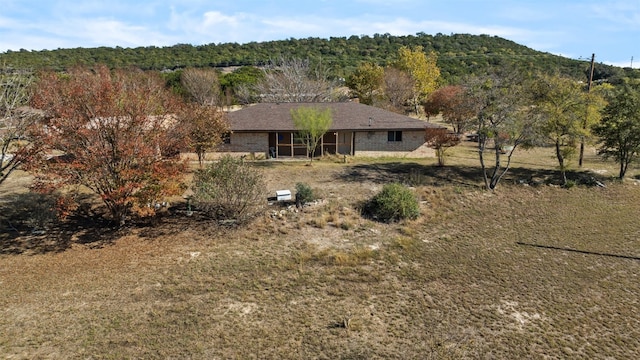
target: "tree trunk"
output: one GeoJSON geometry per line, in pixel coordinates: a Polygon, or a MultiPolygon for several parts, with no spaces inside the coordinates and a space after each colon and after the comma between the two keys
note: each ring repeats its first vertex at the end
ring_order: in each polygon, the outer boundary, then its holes
{"type": "Polygon", "coordinates": [[[203,167],[204,157],[205,155],[203,151],[197,151],[197,154],[199,166],[201,168],[203,167]]]}
{"type": "Polygon", "coordinates": [[[498,182],[501,165],[501,147],[499,144],[495,144],[495,149],[494,147],[495,155],[495,166],[491,176],[491,179],[489,185],[489,189],[493,191],[496,187],[498,182]]]}
{"type": "Polygon", "coordinates": [[[126,219],[128,212],[129,206],[125,204],[118,204],[111,202],[105,202],[105,203],[113,221],[120,227],[124,226],[126,223],[126,219]]]}
{"type": "Polygon", "coordinates": [[[565,165],[564,162],[564,158],[562,154],[561,149],[560,142],[556,141],[555,145],[556,151],[556,155],[559,162],[559,166],[561,173],[563,184],[561,185],[566,186],[567,182],[565,165]]]}
{"type": "Polygon", "coordinates": [[[619,179],[622,180],[623,180],[627,170],[628,162],[621,160],[620,163],[619,179]]]}
{"type": "Polygon", "coordinates": [[[619,177],[620,180],[623,180],[625,175],[628,168],[629,163],[632,161],[633,157],[629,152],[629,151],[622,149],[620,149],[618,153],[619,155],[620,166],[619,177]]]}
{"type": "Polygon", "coordinates": [[[579,167],[582,167],[583,165],[584,152],[585,146],[584,139],[583,137],[580,144],[579,157],[579,167]]]}
{"type": "Polygon", "coordinates": [[[444,155],[444,151],[445,152],[443,147],[439,147],[435,149],[438,161],[438,166],[442,167],[443,166],[445,165],[444,155]]]}
{"type": "Polygon", "coordinates": [[[487,175],[486,168],[484,160],[484,152],[486,145],[486,136],[482,135],[479,135],[478,142],[478,146],[479,158],[481,166],[481,168],[486,189],[490,189],[489,184],[488,176],[487,175]]]}

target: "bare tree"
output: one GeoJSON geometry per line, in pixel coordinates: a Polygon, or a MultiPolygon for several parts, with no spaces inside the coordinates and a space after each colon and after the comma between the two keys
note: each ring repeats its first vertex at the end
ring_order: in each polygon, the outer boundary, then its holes
{"type": "Polygon", "coordinates": [[[235,88],[235,97],[239,104],[245,105],[253,103],[259,102],[259,98],[255,94],[257,90],[255,85],[241,84],[235,88]]]}
{"type": "Polygon", "coordinates": [[[256,92],[260,102],[330,102],[335,100],[333,92],[335,87],[333,82],[329,80],[327,70],[320,65],[312,67],[308,59],[305,60],[295,59],[281,59],[276,62],[272,62],[264,68],[265,78],[253,87],[256,92]]]}
{"type": "Polygon", "coordinates": [[[396,112],[403,113],[405,112],[405,108],[410,99],[412,99],[414,95],[414,80],[405,72],[392,67],[390,67],[385,69],[384,74],[384,92],[385,96],[388,101],[387,107],[396,112]]]}
{"type": "Polygon", "coordinates": [[[180,79],[182,85],[191,98],[191,100],[201,105],[206,105],[211,106],[218,105],[220,101],[220,86],[218,76],[214,69],[209,69],[187,68],[182,73],[180,79]]]}
{"type": "Polygon", "coordinates": [[[38,118],[38,113],[25,107],[31,97],[31,87],[33,80],[31,73],[10,70],[5,67],[0,70],[0,184],[5,181],[11,173],[40,152],[40,147],[31,139],[30,135],[38,118]]]}

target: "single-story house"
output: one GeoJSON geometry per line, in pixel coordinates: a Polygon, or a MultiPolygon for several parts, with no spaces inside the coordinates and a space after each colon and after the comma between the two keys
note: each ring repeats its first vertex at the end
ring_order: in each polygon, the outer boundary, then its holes
{"type": "Polygon", "coordinates": [[[306,147],[296,135],[296,131],[290,110],[299,107],[313,107],[323,110],[330,107],[333,120],[332,126],[324,136],[314,155],[319,156],[333,154],[368,156],[432,156],[433,152],[425,145],[425,127],[440,127],[440,126],[375,107],[354,102],[341,102],[337,103],[259,103],[228,113],[231,132],[219,150],[221,152],[263,154],[270,158],[303,157],[308,156],[306,147]]]}

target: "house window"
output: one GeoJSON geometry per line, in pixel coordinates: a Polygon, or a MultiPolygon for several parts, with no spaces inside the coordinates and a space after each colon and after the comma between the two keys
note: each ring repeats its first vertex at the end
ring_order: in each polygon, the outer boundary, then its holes
{"type": "Polygon", "coordinates": [[[388,134],[388,141],[391,142],[398,142],[402,141],[402,131],[389,131],[388,134]]]}
{"type": "Polygon", "coordinates": [[[225,144],[230,144],[231,142],[231,133],[229,132],[225,132],[227,133],[222,134],[221,139],[222,137],[222,143],[225,144]]]}

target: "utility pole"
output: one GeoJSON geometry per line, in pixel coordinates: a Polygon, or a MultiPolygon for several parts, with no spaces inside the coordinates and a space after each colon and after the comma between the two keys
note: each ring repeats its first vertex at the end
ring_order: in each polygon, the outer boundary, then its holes
{"type": "MultiPolygon", "coordinates": [[[[594,67],[595,53],[593,53],[591,59],[589,76],[587,89],[587,93],[590,93],[591,88],[593,79],[594,67]]],[[[579,156],[579,167],[582,167],[583,163],[584,154],[585,140],[584,136],[582,136],[581,140],[579,156]]],[[[587,110],[585,115],[585,119],[583,123],[583,129],[586,130],[588,122],[589,110],[588,111],[589,103],[587,103],[587,110]]]]}

